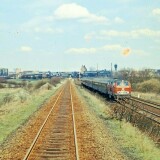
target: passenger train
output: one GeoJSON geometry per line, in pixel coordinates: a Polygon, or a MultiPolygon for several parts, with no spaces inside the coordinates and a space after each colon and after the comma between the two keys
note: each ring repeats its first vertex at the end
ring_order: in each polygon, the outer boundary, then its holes
{"type": "Polygon", "coordinates": [[[84,86],[99,92],[103,94],[104,94],[110,98],[117,99],[115,100],[121,99],[130,98],[131,94],[131,85],[128,81],[124,80],[108,78],[109,79],[103,79],[105,78],[101,79],[93,78],[92,79],[88,78],[82,78],[81,80],[81,84],[84,86]]]}

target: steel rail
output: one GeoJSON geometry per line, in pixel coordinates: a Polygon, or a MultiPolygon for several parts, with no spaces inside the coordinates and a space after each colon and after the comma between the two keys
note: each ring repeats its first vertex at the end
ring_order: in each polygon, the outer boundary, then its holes
{"type": "Polygon", "coordinates": [[[40,135],[49,117],[54,108],[62,93],[64,89],[64,87],[58,96],[55,102],[47,116],[45,120],[39,130],[31,145],[26,154],[24,158],[23,159],[23,160],[27,160],[29,158],[30,154],[34,147],[36,142],[38,139],[38,138],[40,135]]]}
{"type": "MultiPolygon", "coordinates": [[[[140,115],[144,115],[144,113],[139,112],[143,110],[140,110],[138,111],[134,109],[133,108],[126,105],[123,104],[125,103],[122,103],[119,101],[116,102],[122,106],[126,107],[134,112],[135,112],[140,115]]],[[[150,115],[145,115],[145,117],[153,121],[158,124],[160,124],[160,121],[158,121],[150,117],[148,116],[150,115]]],[[[152,114],[151,115],[152,117],[152,114]]]]}
{"type": "MultiPolygon", "coordinates": [[[[142,115],[143,114],[135,110],[133,108],[125,105],[124,105],[124,103],[121,103],[119,100],[114,101],[117,102],[118,104],[122,105],[128,108],[128,109],[130,109],[138,114],[141,114],[142,115]]],[[[158,121],[150,117],[146,116],[146,118],[150,119],[151,120],[154,121],[155,123],[160,124],[160,121],[158,121]]],[[[143,101],[147,101],[147,103],[152,103],[152,105],[156,105],[159,106],[160,104],[156,103],[156,102],[152,102],[142,99],[143,101]]],[[[138,99],[138,100],[141,100],[139,98],[132,96],[131,99],[134,99],[135,98],[136,100],[135,101],[138,99]]],[[[93,91],[91,91],[89,89],[87,91],[89,91],[89,93],[91,93],[93,95],[93,91]]],[[[159,107],[155,107],[156,109],[159,109],[159,107]]],[[[154,114],[151,115],[155,115],[156,116],[157,114],[154,113],[154,114]]],[[[100,97],[103,97],[99,93],[100,97]]],[[[150,112],[151,114],[152,112],[150,112]]],[[[142,112],[142,109],[141,109],[142,112]]],[[[126,100],[125,100],[126,101],[126,100]]],[[[112,102],[113,102],[113,101],[112,102]]],[[[125,102],[126,103],[126,102],[125,102]]],[[[146,103],[145,103],[146,104],[146,103]]],[[[149,111],[148,111],[149,112],[149,111]]]]}
{"type": "Polygon", "coordinates": [[[136,96],[131,96],[131,99],[143,102],[151,105],[156,108],[160,109],[160,104],[156,102],[150,101],[145,99],[134,97],[136,96]],[[155,107],[155,105],[156,105],[156,106],[155,107]]]}
{"type": "MultiPolygon", "coordinates": [[[[154,113],[144,109],[140,108],[137,108],[140,110],[135,110],[134,108],[130,107],[129,106],[125,104],[120,101],[116,101],[119,102],[117,103],[125,107],[127,107],[127,108],[132,110],[132,111],[137,113],[141,115],[144,115],[144,113],[141,113],[141,111],[145,111],[147,113],[145,114],[149,113],[150,113],[150,116],[148,115],[145,115],[145,117],[157,123],[158,124],[160,124],[160,121],[157,121],[156,119],[157,117],[157,114],[154,113]],[[153,116],[153,115],[156,116],[156,117],[154,117],[154,119],[150,117],[151,116],[153,116]]],[[[129,103],[129,105],[130,105],[130,104],[129,103]]],[[[159,115],[158,116],[159,118],[159,115]]]]}
{"type": "Polygon", "coordinates": [[[160,117],[160,115],[150,111],[146,109],[141,108],[140,110],[144,111],[151,114],[152,115],[157,116],[155,117],[160,117]]]}
{"type": "Polygon", "coordinates": [[[160,115],[156,113],[155,112],[150,110],[151,109],[152,109],[152,108],[158,110],[156,111],[160,111],[160,108],[156,106],[151,103],[144,101],[146,100],[141,100],[140,98],[140,100],[136,98],[137,99],[131,98],[132,101],[135,101],[144,105],[148,105],[144,107],[145,106],[140,107],[140,109],[151,114],[157,116],[155,117],[160,117],[160,115]],[[145,109],[148,107],[151,108],[149,109],[145,109]]]}
{"type": "MultiPolygon", "coordinates": [[[[152,102],[142,99],[140,99],[136,97],[133,97],[133,96],[129,99],[134,100],[140,103],[141,102],[143,104],[149,105],[150,102],[151,105],[149,106],[159,110],[160,108],[158,107],[160,104],[156,103],[157,102],[152,102]],[[145,100],[146,101],[148,102],[146,104],[145,100]],[[139,101],[141,100],[144,102],[139,101]],[[155,106],[156,105],[158,106],[155,106]]],[[[142,113],[139,113],[141,112],[135,110],[131,107],[127,106],[123,103],[122,103],[118,100],[114,101],[120,104],[120,105],[124,105],[128,108],[132,110],[137,113],[142,115],[142,113]]],[[[156,118],[160,116],[160,115],[153,112],[149,111],[145,109],[140,108],[141,111],[145,111],[147,114],[147,112],[151,114],[149,115],[153,115],[157,117],[156,118]]],[[[158,121],[154,119],[147,116],[146,117],[148,118],[159,124],[160,124],[160,121],[158,121]]],[[[92,94],[93,94],[93,91],[87,90],[88,91],[92,94]]],[[[100,97],[102,97],[101,95],[100,97]]]]}
{"type": "Polygon", "coordinates": [[[73,99],[71,89],[71,83],[70,85],[70,92],[71,100],[72,110],[73,124],[74,128],[73,126],[74,132],[74,138],[75,146],[76,156],[76,160],[79,160],[79,156],[78,147],[77,137],[76,126],[75,121],[74,110],[73,99]]]}

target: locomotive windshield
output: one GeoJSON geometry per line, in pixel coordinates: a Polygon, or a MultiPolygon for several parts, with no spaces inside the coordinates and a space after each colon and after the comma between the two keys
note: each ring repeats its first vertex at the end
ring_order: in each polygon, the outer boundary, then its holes
{"type": "Polygon", "coordinates": [[[119,81],[115,82],[117,83],[117,86],[128,86],[129,85],[128,81],[121,80],[123,81],[119,81]]]}

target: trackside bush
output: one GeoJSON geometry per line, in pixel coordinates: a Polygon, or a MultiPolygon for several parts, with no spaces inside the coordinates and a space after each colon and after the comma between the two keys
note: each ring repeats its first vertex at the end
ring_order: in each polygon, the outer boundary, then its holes
{"type": "Polygon", "coordinates": [[[1,84],[0,83],[0,88],[4,88],[5,87],[1,84]]]}
{"type": "Polygon", "coordinates": [[[14,98],[12,94],[9,93],[5,95],[3,99],[3,103],[6,104],[11,102],[14,98]]]}
{"type": "Polygon", "coordinates": [[[146,93],[147,92],[160,93],[160,81],[156,79],[152,79],[145,81],[141,83],[138,83],[136,88],[137,90],[138,91],[146,93]]]}
{"type": "Polygon", "coordinates": [[[52,79],[51,77],[50,84],[54,86],[56,86],[59,82],[60,84],[61,78],[57,77],[53,77],[52,79]]]}
{"type": "Polygon", "coordinates": [[[42,86],[47,83],[46,81],[42,80],[40,81],[39,81],[35,84],[34,89],[38,89],[42,86]]]}
{"type": "Polygon", "coordinates": [[[5,83],[6,81],[6,79],[2,77],[0,77],[0,83],[5,83]]]}

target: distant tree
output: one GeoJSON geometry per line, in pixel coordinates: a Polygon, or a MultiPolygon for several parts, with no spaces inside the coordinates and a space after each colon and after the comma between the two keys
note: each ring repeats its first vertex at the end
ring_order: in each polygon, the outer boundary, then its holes
{"type": "Polygon", "coordinates": [[[4,85],[0,84],[0,88],[5,88],[4,85]]]}
{"type": "Polygon", "coordinates": [[[62,78],[57,77],[53,77],[52,79],[51,77],[50,84],[51,84],[55,86],[59,83],[60,83],[61,79],[62,78]]]}
{"type": "Polygon", "coordinates": [[[2,77],[0,77],[0,83],[5,83],[6,81],[6,79],[2,77]]]}

